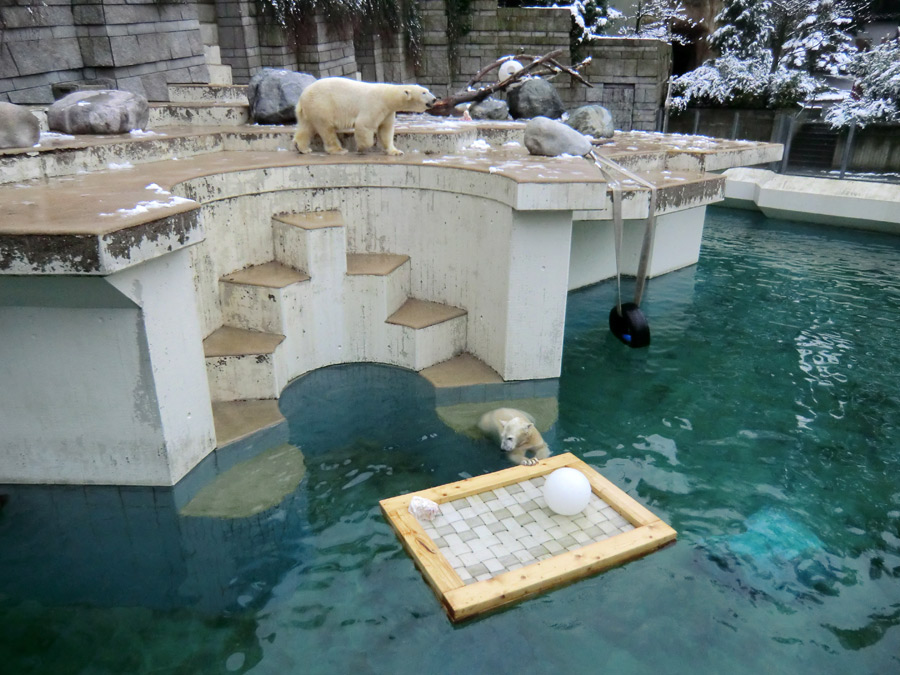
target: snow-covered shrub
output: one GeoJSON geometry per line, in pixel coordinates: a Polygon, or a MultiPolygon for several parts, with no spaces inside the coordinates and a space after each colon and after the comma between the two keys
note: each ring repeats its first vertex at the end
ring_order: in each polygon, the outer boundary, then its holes
{"type": "Polygon", "coordinates": [[[672,80],[672,108],[682,110],[690,104],[717,107],[756,108],[785,108],[805,100],[824,89],[824,85],[804,72],[781,68],[772,73],[772,55],[764,50],[752,57],[742,58],[732,53],[728,53],[672,80]]]}
{"type": "Polygon", "coordinates": [[[830,108],[825,119],[835,127],[845,126],[855,121],[860,127],[872,122],[900,122],[900,39],[894,39],[883,43],[867,51],[858,53],[848,66],[848,70],[856,79],[853,97],[837,104],[830,108]]]}

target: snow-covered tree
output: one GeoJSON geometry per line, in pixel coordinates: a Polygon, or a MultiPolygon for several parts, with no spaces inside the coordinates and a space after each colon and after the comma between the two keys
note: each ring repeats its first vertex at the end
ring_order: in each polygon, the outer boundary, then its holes
{"type": "Polygon", "coordinates": [[[704,64],[701,68],[674,79],[675,107],[683,107],[692,102],[721,105],[779,107],[805,100],[827,88],[820,74],[841,74],[853,57],[854,2],[859,0],[727,0],[717,18],[718,29],[710,36],[710,42],[720,55],[704,64]]]}
{"type": "Polygon", "coordinates": [[[688,42],[686,38],[673,30],[677,26],[694,26],[694,21],[689,17],[681,0],[637,0],[634,4],[633,12],[625,15],[626,21],[619,31],[619,35],[659,39],[670,43],[675,42],[683,43],[688,42]]]}
{"type": "Polygon", "coordinates": [[[725,3],[722,11],[715,17],[718,27],[708,38],[711,46],[721,54],[747,59],[757,56],[769,46],[776,28],[773,13],[773,0],[732,0],[725,3]]]}
{"type": "Polygon", "coordinates": [[[795,22],[789,39],[784,42],[782,57],[792,68],[809,72],[824,72],[835,75],[844,71],[855,51],[853,36],[850,32],[854,25],[854,19],[851,6],[841,0],[815,0],[806,3],[806,16],[795,22]]]}
{"type": "Polygon", "coordinates": [[[846,126],[855,121],[860,127],[875,121],[890,122],[900,122],[900,37],[885,42],[867,51],[859,52],[848,66],[848,70],[856,79],[854,90],[854,96],[831,107],[826,116],[826,120],[836,127],[846,126]]]}
{"type": "Polygon", "coordinates": [[[567,5],[553,1],[553,6],[568,8],[572,16],[572,28],[571,32],[572,46],[575,49],[595,38],[606,34],[610,21],[618,19],[622,16],[614,7],[610,7],[607,0],[573,0],[572,4],[567,5]]]}

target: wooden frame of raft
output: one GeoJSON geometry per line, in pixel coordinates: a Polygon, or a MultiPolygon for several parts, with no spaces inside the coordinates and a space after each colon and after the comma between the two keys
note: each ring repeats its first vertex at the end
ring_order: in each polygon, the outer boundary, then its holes
{"type": "Polygon", "coordinates": [[[541,461],[535,466],[518,466],[492,473],[380,501],[382,512],[445,608],[451,621],[459,621],[585,577],[648,554],[675,540],[677,532],[588,465],[570,453],[564,453],[541,461]],[[440,504],[489,491],[550,473],[560,467],[570,467],[581,471],[588,479],[595,494],[633,525],[634,529],[468,585],[463,581],[408,509],[412,497],[419,496],[440,504]]]}

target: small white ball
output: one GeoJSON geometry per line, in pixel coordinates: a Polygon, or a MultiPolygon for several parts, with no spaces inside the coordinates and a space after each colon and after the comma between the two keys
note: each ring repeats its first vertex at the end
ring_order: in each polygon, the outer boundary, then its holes
{"type": "Polygon", "coordinates": [[[554,471],[547,476],[543,489],[543,496],[549,508],[559,515],[572,516],[582,512],[588,505],[591,493],[590,483],[585,475],[576,469],[568,467],[564,467],[554,471]]]}
{"type": "Polygon", "coordinates": [[[515,60],[507,60],[499,67],[498,81],[502,81],[506,79],[523,68],[522,64],[515,60]]]}

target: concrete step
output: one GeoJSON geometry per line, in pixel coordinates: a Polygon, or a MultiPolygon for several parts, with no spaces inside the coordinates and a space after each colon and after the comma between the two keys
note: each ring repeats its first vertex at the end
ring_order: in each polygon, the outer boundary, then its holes
{"type": "Polygon", "coordinates": [[[390,315],[386,321],[389,336],[388,353],[391,362],[419,371],[447,360],[463,352],[467,341],[467,312],[463,309],[439,303],[409,298],[398,310],[390,315]]]}
{"type": "Polygon", "coordinates": [[[345,286],[348,295],[365,293],[369,294],[371,302],[362,303],[372,310],[372,319],[382,321],[401,307],[408,297],[410,286],[411,263],[408,255],[385,253],[348,253],[346,257],[347,275],[347,282],[345,286]]]}
{"type": "Polygon", "coordinates": [[[73,137],[68,135],[44,136],[38,148],[0,153],[0,185],[42,178],[57,178],[81,173],[130,168],[128,166],[163,161],[177,157],[182,159],[198,155],[214,153],[223,150],[222,139],[212,134],[197,134],[184,128],[155,130],[104,137],[90,136],[73,137]]]}
{"type": "Polygon", "coordinates": [[[213,103],[152,103],[150,107],[149,124],[151,128],[188,125],[197,126],[234,126],[250,124],[249,105],[235,102],[213,103]]]}
{"type": "Polygon", "coordinates": [[[248,102],[245,85],[172,84],[168,86],[169,97],[171,103],[221,103],[247,105],[248,102]]]}
{"type": "Polygon", "coordinates": [[[294,316],[300,312],[301,300],[296,285],[309,281],[310,276],[302,271],[274,261],[254,266],[223,276],[218,284],[224,323],[229,326],[264,332],[280,334],[285,330],[286,317],[294,316]]]}
{"type": "Polygon", "coordinates": [[[219,448],[285,421],[284,417],[280,411],[277,400],[271,399],[256,400],[220,401],[212,404],[213,417],[215,428],[217,447],[219,448]]]}
{"type": "Polygon", "coordinates": [[[232,73],[232,69],[230,65],[209,63],[207,67],[210,85],[233,85],[232,73]]]}
{"type": "Polygon", "coordinates": [[[273,231],[275,259],[283,264],[306,271],[319,284],[332,284],[338,287],[342,284],[347,265],[346,242],[346,233],[343,220],[339,211],[324,211],[280,214],[273,216],[273,231]]]}
{"type": "Polygon", "coordinates": [[[466,310],[456,307],[439,303],[409,298],[399,309],[388,317],[387,323],[408,327],[417,330],[431,327],[467,314],[466,310]]]}
{"type": "Polygon", "coordinates": [[[203,341],[211,398],[213,402],[252,399],[264,399],[277,398],[286,381],[286,370],[279,353],[279,347],[286,337],[281,334],[267,333],[226,326],[222,326],[203,341]]]}
{"type": "Polygon", "coordinates": [[[397,349],[393,343],[399,338],[384,321],[406,301],[410,290],[411,263],[408,256],[389,253],[349,253],[346,257],[347,274],[343,282],[344,312],[344,345],[357,361],[392,363],[396,365],[406,365],[405,361],[396,357],[397,349]]]}
{"type": "Polygon", "coordinates": [[[476,385],[497,384],[503,384],[503,379],[499,374],[482,361],[470,353],[462,353],[452,358],[422,370],[418,373],[425,378],[437,388],[450,388],[476,385]]]}

